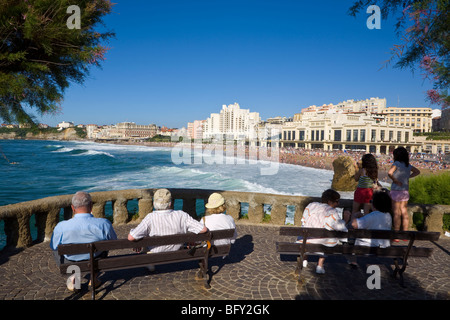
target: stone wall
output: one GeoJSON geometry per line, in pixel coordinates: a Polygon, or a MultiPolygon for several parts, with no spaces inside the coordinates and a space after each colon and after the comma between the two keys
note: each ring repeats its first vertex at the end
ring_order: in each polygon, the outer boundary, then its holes
{"type": "MultiPolygon", "coordinates": [[[[225,198],[228,213],[238,222],[249,223],[263,223],[275,225],[284,225],[286,220],[287,206],[295,206],[294,225],[300,225],[304,208],[311,202],[320,200],[320,198],[244,192],[226,191],[202,189],[170,189],[173,199],[183,199],[183,210],[199,220],[196,203],[198,199],[206,201],[212,192],[220,192],[225,198]],[[264,219],[264,205],[271,205],[270,220],[264,219]],[[242,210],[243,204],[248,204],[248,215],[242,216],[242,210]]],[[[5,221],[5,233],[7,237],[7,246],[26,247],[31,246],[33,242],[31,234],[30,222],[31,216],[35,216],[37,232],[37,241],[49,241],[55,226],[60,220],[60,214],[65,221],[73,216],[70,208],[72,195],[61,195],[4,206],[0,206],[0,220],[5,221]]],[[[130,222],[130,217],[127,207],[128,200],[138,200],[138,221],[142,220],[149,212],[153,211],[153,203],[152,198],[156,189],[129,189],[116,191],[96,192],[91,193],[94,204],[92,213],[96,217],[105,217],[105,205],[111,202],[113,210],[112,220],[114,225],[122,225],[130,222]]],[[[411,204],[408,209],[412,220],[412,212],[422,212],[425,216],[425,230],[442,232],[443,214],[450,214],[450,206],[430,205],[421,205],[411,204]]],[[[340,206],[351,209],[352,200],[341,199],[340,206]]]]}

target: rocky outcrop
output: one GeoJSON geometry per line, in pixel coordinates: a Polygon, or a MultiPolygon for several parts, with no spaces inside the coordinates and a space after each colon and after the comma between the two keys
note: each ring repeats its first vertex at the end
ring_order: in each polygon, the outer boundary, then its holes
{"type": "Polygon", "coordinates": [[[12,140],[13,139],[39,140],[83,140],[76,132],[75,128],[67,128],[59,132],[45,132],[41,131],[35,132],[28,132],[24,135],[21,135],[14,131],[4,133],[0,133],[0,139],[12,140]]]}
{"type": "Polygon", "coordinates": [[[355,171],[354,160],[349,156],[341,156],[333,161],[333,167],[334,173],[332,183],[332,189],[339,191],[353,191],[356,189],[357,183],[354,179],[355,171]]]}

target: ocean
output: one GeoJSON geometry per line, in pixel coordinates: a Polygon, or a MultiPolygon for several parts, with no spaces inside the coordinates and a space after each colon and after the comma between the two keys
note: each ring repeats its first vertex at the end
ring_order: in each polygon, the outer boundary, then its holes
{"type": "MultiPolygon", "coordinates": [[[[325,189],[330,188],[333,175],[332,171],[279,163],[274,164],[266,161],[251,161],[228,157],[216,158],[200,150],[195,152],[182,154],[171,148],[99,143],[84,141],[1,140],[0,141],[0,206],[57,195],[72,194],[80,190],[89,192],[141,188],[187,188],[210,189],[307,196],[320,196],[325,189]],[[271,174],[260,174],[269,168],[273,169],[271,174]]],[[[0,246],[4,239],[3,222],[0,221],[0,246]]],[[[341,198],[348,198],[344,193],[341,198]]]]}

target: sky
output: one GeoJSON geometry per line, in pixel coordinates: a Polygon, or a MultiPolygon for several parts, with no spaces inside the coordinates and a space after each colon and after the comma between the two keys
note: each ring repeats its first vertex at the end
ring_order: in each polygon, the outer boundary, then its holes
{"type": "Polygon", "coordinates": [[[425,92],[433,87],[421,74],[420,70],[400,69],[385,64],[391,57],[390,49],[401,42],[394,30],[395,19],[381,20],[381,29],[368,29],[366,23],[370,15],[362,10],[356,18],[349,15],[348,10],[355,0],[325,0],[319,1],[283,0],[116,0],[113,13],[103,19],[107,28],[115,32],[117,36],[105,44],[110,48],[101,69],[94,67],[83,85],[73,84],[66,90],[61,112],[50,116],[36,116],[40,122],[55,126],[62,121],[71,121],[77,124],[109,125],[125,121],[177,128],[186,127],[188,122],[207,119],[211,113],[219,113],[222,107],[237,102],[241,108],[259,113],[263,120],[277,116],[290,117],[311,105],[333,104],[350,99],[360,100],[372,97],[386,98],[388,107],[431,107],[425,99],[425,92]]]}

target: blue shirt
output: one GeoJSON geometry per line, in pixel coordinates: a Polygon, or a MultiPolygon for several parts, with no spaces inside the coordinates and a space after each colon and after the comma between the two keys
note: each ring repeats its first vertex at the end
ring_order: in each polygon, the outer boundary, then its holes
{"type": "MultiPolygon", "coordinates": [[[[111,223],[107,219],[101,218],[95,218],[92,214],[86,213],[77,213],[69,220],[59,222],[55,228],[51,239],[50,246],[52,250],[57,250],[58,245],[63,244],[88,243],[104,240],[118,239],[111,223]]],[[[65,255],[66,259],[74,261],[89,260],[89,254],[69,255],[65,255]]]]}

